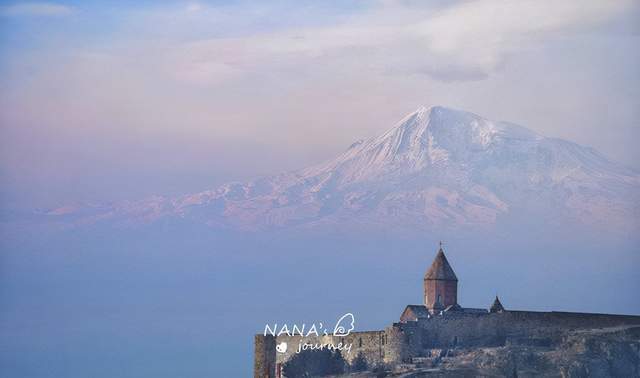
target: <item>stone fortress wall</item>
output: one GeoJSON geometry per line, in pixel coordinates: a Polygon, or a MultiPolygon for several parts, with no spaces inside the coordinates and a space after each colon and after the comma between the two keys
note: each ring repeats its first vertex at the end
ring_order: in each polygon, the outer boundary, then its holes
{"type": "Polygon", "coordinates": [[[474,314],[456,313],[438,315],[425,319],[396,323],[392,326],[401,330],[402,348],[393,354],[394,361],[390,356],[385,362],[401,363],[406,362],[412,358],[426,355],[432,349],[493,347],[511,345],[549,346],[560,342],[565,331],[572,330],[601,328],[628,325],[640,325],[640,316],[558,312],[508,311],[497,313],[474,314]]]}
{"type": "Polygon", "coordinates": [[[254,378],[283,378],[282,366],[297,353],[299,342],[315,344],[352,344],[350,352],[342,351],[343,358],[350,363],[360,354],[365,358],[368,366],[404,364],[420,357],[433,357],[434,352],[456,348],[474,348],[507,346],[511,345],[544,346],[558,345],[569,331],[632,325],[640,325],[640,316],[561,312],[508,311],[503,308],[497,297],[489,310],[463,308],[457,304],[457,279],[442,250],[442,244],[435,259],[425,276],[424,281],[425,304],[421,305],[409,305],[400,316],[400,321],[381,331],[353,332],[343,337],[329,335],[316,337],[255,335],[254,378]],[[285,353],[277,352],[276,345],[286,341],[288,347],[285,353]]]}
{"type": "Polygon", "coordinates": [[[295,335],[289,336],[285,334],[279,336],[265,335],[255,335],[254,365],[254,377],[267,378],[284,377],[281,371],[284,364],[296,354],[300,343],[314,344],[351,345],[350,353],[345,350],[341,352],[343,357],[350,364],[358,355],[362,355],[370,366],[374,366],[383,362],[388,349],[387,331],[365,331],[363,332],[352,332],[346,336],[323,335],[319,336],[305,336],[295,335]],[[276,350],[276,346],[283,342],[287,343],[287,350],[283,353],[276,350]]]}
{"type": "Polygon", "coordinates": [[[363,332],[352,332],[347,336],[335,336],[329,335],[316,337],[312,336],[306,337],[302,337],[298,335],[292,336],[283,335],[276,337],[276,344],[286,342],[288,346],[286,353],[277,353],[276,359],[276,363],[282,364],[291,358],[297,352],[299,343],[321,344],[344,345],[353,345],[349,354],[347,351],[342,351],[342,355],[347,362],[351,362],[360,353],[369,361],[373,362],[382,361],[384,357],[384,353],[386,345],[386,336],[385,331],[367,331],[363,332]]]}
{"type": "Polygon", "coordinates": [[[349,364],[361,353],[366,359],[369,366],[384,364],[396,364],[408,362],[411,358],[429,355],[431,349],[490,347],[503,346],[512,344],[541,346],[556,344],[564,333],[557,331],[600,328],[628,325],[640,325],[640,316],[558,312],[504,311],[500,313],[449,313],[415,321],[397,322],[382,331],[354,332],[345,337],[324,336],[316,337],[256,335],[255,343],[254,378],[267,378],[284,377],[281,372],[282,365],[295,355],[299,342],[333,344],[343,343],[352,344],[351,353],[343,352],[343,356],[349,364]],[[286,353],[276,352],[276,345],[284,341],[289,345],[286,353]]]}

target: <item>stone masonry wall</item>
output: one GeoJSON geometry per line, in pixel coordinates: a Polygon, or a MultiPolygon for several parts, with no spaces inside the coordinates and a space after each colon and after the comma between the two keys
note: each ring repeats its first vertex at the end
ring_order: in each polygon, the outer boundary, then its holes
{"type": "Polygon", "coordinates": [[[553,343],[559,329],[567,330],[572,329],[608,327],[627,324],[640,324],[640,316],[632,316],[555,312],[506,311],[502,313],[480,314],[449,313],[443,316],[437,316],[418,322],[423,331],[422,336],[422,345],[423,349],[436,348],[449,348],[457,346],[469,347],[492,346],[500,346],[509,343],[553,343]]]}
{"type": "Polygon", "coordinates": [[[281,335],[276,338],[276,343],[286,342],[288,346],[286,353],[277,353],[276,363],[283,363],[289,360],[298,350],[299,343],[322,344],[330,344],[338,345],[339,343],[346,344],[353,344],[350,353],[342,350],[342,355],[347,362],[351,362],[359,353],[362,353],[368,361],[374,362],[381,361],[383,357],[384,339],[385,334],[384,331],[371,331],[367,332],[351,332],[348,336],[340,337],[330,335],[317,337],[313,336],[304,337],[297,335],[293,336],[281,335]]]}
{"type": "Polygon", "coordinates": [[[276,337],[269,335],[256,335],[254,341],[254,378],[275,378],[276,358],[276,337]]]}
{"type": "MultiPolygon", "coordinates": [[[[276,366],[276,373],[280,372],[285,363],[297,353],[300,344],[330,344],[337,345],[341,342],[343,345],[352,344],[350,352],[345,350],[341,351],[343,357],[348,363],[352,363],[355,358],[361,353],[367,361],[368,366],[373,366],[383,363],[385,346],[387,342],[387,337],[384,331],[369,331],[367,332],[352,332],[347,336],[341,337],[330,335],[314,337],[316,336],[303,337],[299,335],[290,336],[284,335],[276,337],[274,345],[284,342],[287,342],[287,349],[285,353],[276,352],[275,345],[273,352],[273,356],[276,366]]],[[[281,373],[280,377],[285,377],[281,373]]]]}
{"type": "Polygon", "coordinates": [[[451,305],[455,305],[457,302],[457,282],[449,280],[424,280],[424,289],[425,303],[429,308],[433,308],[435,303],[436,303],[439,295],[441,296],[441,304],[443,307],[447,307],[451,305]]]}

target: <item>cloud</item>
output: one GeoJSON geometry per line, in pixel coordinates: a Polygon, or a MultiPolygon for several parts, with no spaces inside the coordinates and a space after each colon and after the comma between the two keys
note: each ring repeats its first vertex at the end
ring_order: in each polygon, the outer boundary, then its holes
{"type": "Polygon", "coordinates": [[[31,3],[21,3],[7,6],[0,9],[0,14],[10,16],[63,16],[71,14],[75,11],[75,8],[61,4],[42,2],[35,2],[31,3]]]}
{"type": "Polygon", "coordinates": [[[202,3],[196,2],[190,2],[192,3],[188,3],[186,9],[187,12],[199,12],[206,8],[205,7],[202,3]]]}
{"type": "Polygon", "coordinates": [[[191,74],[178,74],[196,81],[219,82],[228,72],[241,70],[248,73],[284,70],[291,72],[301,67],[328,69],[332,68],[344,72],[355,69],[381,74],[425,74],[444,82],[482,80],[499,70],[511,54],[534,48],[548,40],[588,30],[593,27],[613,20],[638,4],[628,0],[606,2],[595,0],[576,1],[560,0],[526,0],[520,1],[487,0],[461,3],[441,9],[410,6],[400,2],[384,2],[341,23],[305,28],[293,28],[238,37],[202,39],[194,42],[187,41],[178,47],[177,71],[185,70],[191,74]]]}
{"type": "Polygon", "coordinates": [[[580,32],[597,25],[614,19],[637,5],[633,1],[625,0],[610,2],[595,0],[574,1],[562,0],[524,0],[518,1],[496,0],[466,2],[446,9],[423,21],[410,27],[415,35],[425,43],[426,51],[444,62],[443,67],[446,73],[448,64],[460,67],[468,67],[470,71],[480,70],[488,74],[500,66],[508,54],[530,48],[539,42],[552,38],[560,37],[564,34],[580,32]]]}

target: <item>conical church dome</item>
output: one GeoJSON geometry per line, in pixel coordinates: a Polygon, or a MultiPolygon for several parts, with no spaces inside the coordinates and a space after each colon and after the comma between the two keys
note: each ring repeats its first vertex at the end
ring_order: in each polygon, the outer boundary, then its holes
{"type": "Polygon", "coordinates": [[[441,246],[435,258],[430,267],[426,273],[424,279],[427,280],[437,280],[458,281],[458,280],[444,253],[444,252],[441,246]]]}
{"type": "Polygon", "coordinates": [[[492,305],[489,310],[491,313],[495,313],[504,311],[504,308],[501,303],[498,297],[497,295],[492,305]]]}

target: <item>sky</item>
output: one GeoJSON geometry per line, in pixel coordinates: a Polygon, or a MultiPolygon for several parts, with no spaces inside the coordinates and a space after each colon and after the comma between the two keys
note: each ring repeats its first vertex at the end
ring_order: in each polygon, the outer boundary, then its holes
{"type": "MultiPolygon", "coordinates": [[[[596,148],[610,158],[640,171],[640,47],[640,2],[634,0],[332,1],[96,1],[17,2],[0,0],[0,219],[14,209],[52,208],[75,202],[134,200],[157,194],[178,195],[200,191],[233,180],[243,180],[300,168],[334,157],[357,140],[377,135],[420,106],[440,105],[471,111],[488,118],[518,123],[547,136],[563,138],[596,148]]],[[[395,320],[406,303],[420,303],[422,276],[442,235],[423,235],[409,242],[383,233],[361,240],[334,240],[325,235],[251,235],[217,234],[204,227],[157,222],[148,229],[85,228],[50,234],[35,226],[23,235],[0,229],[0,375],[27,377],[248,376],[252,367],[252,337],[269,321],[327,320],[351,310],[357,316],[359,329],[380,329],[395,320]],[[309,279],[309,272],[331,277],[331,291],[325,279],[309,279]]],[[[559,241],[530,225],[510,236],[481,234],[477,240],[457,234],[445,239],[447,255],[459,275],[461,304],[472,307],[488,306],[498,292],[505,307],[516,309],[640,313],[637,240],[600,240],[597,235],[568,235],[559,241]]]]}
{"type": "Polygon", "coordinates": [[[51,207],[73,202],[136,199],[155,194],[175,195],[199,191],[228,181],[243,180],[303,167],[333,157],[356,140],[377,135],[420,106],[443,105],[475,112],[488,118],[518,123],[548,136],[568,139],[598,149],[611,159],[640,170],[640,153],[635,145],[640,135],[640,4],[635,1],[549,1],[333,1],[213,2],[150,1],[0,2],[0,176],[3,208],[51,207]]]}

